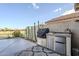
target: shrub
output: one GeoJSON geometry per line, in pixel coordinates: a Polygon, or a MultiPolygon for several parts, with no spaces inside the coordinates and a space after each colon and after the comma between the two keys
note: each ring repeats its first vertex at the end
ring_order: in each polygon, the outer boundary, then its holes
{"type": "Polygon", "coordinates": [[[21,32],[18,30],[17,30],[13,32],[13,36],[16,37],[20,37],[21,36],[21,32]]]}

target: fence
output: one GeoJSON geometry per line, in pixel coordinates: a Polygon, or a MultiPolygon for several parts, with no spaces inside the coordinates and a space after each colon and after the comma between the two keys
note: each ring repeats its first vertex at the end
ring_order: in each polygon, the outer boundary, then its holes
{"type": "Polygon", "coordinates": [[[42,25],[40,24],[39,26],[39,22],[38,20],[38,24],[37,26],[34,22],[34,26],[28,26],[25,31],[26,31],[26,38],[29,40],[36,42],[37,40],[37,30],[40,28],[44,28],[44,27],[43,23],[42,25]]]}
{"type": "Polygon", "coordinates": [[[37,34],[35,33],[37,33],[35,24],[34,22],[34,26],[28,26],[26,29],[26,38],[29,40],[36,42],[37,41],[36,38],[37,34]]]}

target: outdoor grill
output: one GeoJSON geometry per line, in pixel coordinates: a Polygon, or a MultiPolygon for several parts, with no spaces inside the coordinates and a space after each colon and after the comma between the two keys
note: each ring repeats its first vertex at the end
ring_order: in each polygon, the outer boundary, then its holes
{"type": "Polygon", "coordinates": [[[49,29],[47,28],[42,28],[44,29],[39,29],[37,32],[37,37],[44,38],[46,38],[46,34],[49,33],[49,29]]]}

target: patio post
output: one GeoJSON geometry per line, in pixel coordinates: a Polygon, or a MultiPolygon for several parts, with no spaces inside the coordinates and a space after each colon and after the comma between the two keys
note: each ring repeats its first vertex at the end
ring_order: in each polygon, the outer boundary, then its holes
{"type": "Polygon", "coordinates": [[[36,25],[35,27],[36,24],[34,22],[34,33],[35,41],[37,41],[36,36],[36,25]]]}
{"type": "Polygon", "coordinates": [[[38,23],[38,30],[40,28],[39,25],[39,20],[38,23]]]}
{"type": "Polygon", "coordinates": [[[29,38],[29,25],[28,27],[28,40],[29,38]]]}

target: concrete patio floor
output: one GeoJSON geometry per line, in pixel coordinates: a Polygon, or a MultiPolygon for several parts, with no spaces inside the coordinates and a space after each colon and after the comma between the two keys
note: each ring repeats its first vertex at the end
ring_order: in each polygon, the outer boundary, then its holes
{"type": "Polygon", "coordinates": [[[15,56],[17,54],[15,53],[22,52],[20,51],[27,49],[25,48],[29,48],[33,46],[36,46],[36,44],[31,42],[27,40],[25,40],[22,38],[13,38],[11,39],[4,39],[0,40],[0,56],[15,56]]]}
{"type": "Polygon", "coordinates": [[[14,38],[10,39],[6,39],[0,40],[0,56],[60,56],[60,54],[58,54],[55,52],[44,47],[38,45],[30,41],[26,40],[25,40],[22,38],[14,38]]]}

